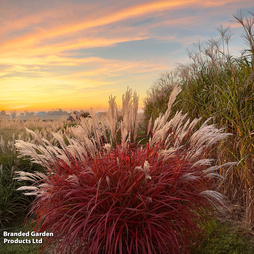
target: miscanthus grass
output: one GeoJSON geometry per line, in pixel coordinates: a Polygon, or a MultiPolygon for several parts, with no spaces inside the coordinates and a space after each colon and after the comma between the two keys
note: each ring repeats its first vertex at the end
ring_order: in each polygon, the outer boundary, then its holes
{"type": "Polygon", "coordinates": [[[242,52],[241,57],[236,57],[231,54],[230,49],[231,40],[233,33],[230,27],[218,27],[219,36],[196,44],[196,48],[188,53],[189,59],[189,63],[181,65],[172,72],[163,74],[149,91],[147,97],[144,101],[144,113],[147,123],[152,116],[151,126],[160,112],[165,112],[169,94],[170,94],[175,83],[180,84],[182,90],[178,97],[179,99],[173,106],[171,113],[172,117],[176,111],[182,110],[183,113],[187,113],[189,118],[193,120],[202,116],[201,123],[207,119],[212,118],[211,122],[216,124],[217,128],[225,128],[225,132],[233,134],[215,151],[218,164],[222,164],[228,161],[238,161],[239,163],[229,170],[220,170],[220,174],[223,176],[216,184],[217,190],[227,196],[232,202],[242,206],[245,211],[246,224],[251,229],[254,224],[254,159],[253,161],[254,151],[253,141],[254,135],[254,84],[254,14],[250,12],[247,18],[240,11],[234,15],[235,21],[241,26],[243,32],[242,37],[245,43],[245,48],[242,52]]]}
{"type": "Polygon", "coordinates": [[[176,107],[180,107],[184,112],[188,112],[190,118],[202,116],[206,119],[212,117],[214,122],[220,127],[224,127],[226,132],[232,133],[231,136],[218,151],[218,159],[220,164],[232,160],[240,162],[231,170],[221,170],[220,174],[225,177],[218,184],[218,190],[227,196],[233,203],[237,203],[245,209],[246,222],[250,228],[253,228],[254,222],[254,163],[253,159],[254,151],[253,140],[254,120],[253,116],[254,112],[254,88],[253,84],[254,76],[254,14],[250,13],[249,17],[244,17],[241,11],[234,15],[236,22],[242,26],[243,32],[242,36],[246,45],[246,49],[242,51],[242,56],[237,58],[232,55],[229,50],[229,43],[233,34],[229,27],[219,27],[220,38],[213,38],[206,42],[197,44],[197,49],[189,53],[190,60],[190,64],[180,66],[178,70],[181,78],[182,93],[180,102],[176,107]]]}
{"type": "MultiPolygon", "coordinates": [[[[221,177],[216,173],[219,167],[214,164],[214,160],[208,157],[212,147],[228,136],[223,129],[218,129],[207,120],[198,128],[199,119],[189,120],[187,115],[177,112],[173,118],[168,119],[172,103],[180,91],[179,87],[175,87],[169,100],[167,112],[156,119],[148,142],[142,146],[135,142],[137,137],[138,123],[137,113],[138,105],[138,96],[129,89],[123,96],[122,120],[119,119],[115,98],[110,97],[108,115],[104,122],[100,122],[94,112],[90,110],[90,118],[81,120],[81,124],[71,128],[72,136],[60,133],[52,133],[55,139],[53,143],[31,131],[27,131],[38,141],[35,143],[16,140],[16,148],[21,156],[29,156],[33,162],[43,166],[46,173],[35,173],[17,172],[17,179],[30,181],[32,185],[18,188],[27,195],[35,195],[37,199],[33,203],[32,208],[37,224],[37,230],[53,232],[57,242],[59,253],[188,253],[188,246],[199,241],[201,234],[201,225],[216,206],[223,204],[223,195],[211,189],[211,183],[215,177],[221,177]]],[[[225,163],[222,167],[230,166],[234,163],[225,163]]]]}

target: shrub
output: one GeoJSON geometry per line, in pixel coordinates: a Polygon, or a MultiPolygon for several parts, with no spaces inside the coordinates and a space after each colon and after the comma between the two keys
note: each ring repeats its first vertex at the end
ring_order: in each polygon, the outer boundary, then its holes
{"type": "Polygon", "coordinates": [[[191,122],[179,112],[169,121],[167,121],[171,106],[176,96],[179,92],[179,88],[174,88],[169,100],[168,109],[163,116],[156,119],[153,129],[153,136],[146,145],[140,146],[130,142],[136,137],[137,125],[135,119],[137,96],[132,97],[129,90],[123,97],[124,103],[123,120],[118,127],[114,115],[117,108],[112,97],[110,103],[108,130],[110,134],[109,143],[101,145],[100,138],[103,134],[104,125],[99,126],[95,114],[91,114],[92,122],[92,138],[90,135],[91,129],[75,128],[76,138],[68,138],[68,147],[65,143],[62,135],[55,133],[61,148],[56,147],[44,139],[39,146],[20,140],[15,144],[21,155],[31,156],[33,160],[46,168],[47,174],[19,172],[19,180],[31,179],[33,186],[19,188],[19,190],[27,190],[26,195],[36,195],[32,210],[35,214],[38,230],[52,232],[59,244],[59,252],[76,253],[177,253],[188,252],[188,244],[199,240],[201,230],[200,226],[213,209],[213,205],[222,204],[223,195],[209,189],[212,178],[217,176],[216,171],[218,166],[212,166],[213,160],[206,158],[212,146],[228,135],[206,121],[198,130],[194,131],[194,127],[199,122],[198,118],[191,122]],[[117,143],[116,133],[121,130],[121,142],[117,143]]]}

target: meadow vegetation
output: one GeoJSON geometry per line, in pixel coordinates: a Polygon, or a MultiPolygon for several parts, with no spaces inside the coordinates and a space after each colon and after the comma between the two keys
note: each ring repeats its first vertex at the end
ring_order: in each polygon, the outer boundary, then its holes
{"type": "MultiPolygon", "coordinates": [[[[222,210],[225,197],[244,208],[245,215],[241,221],[249,225],[246,234],[251,235],[254,218],[253,132],[254,60],[253,18],[246,19],[239,13],[234,17],[244,27],[244,37],[249,46],[241,58],[234,58],[229,52],[229,42],[232,35],[229,28],[219,27],[220,40],[213,39],[203,44],[197,44],[197,51],[189,53],[191,64],[179,66],[174,72],[163,74],[151,89],[146,98],[144,111],[145,123],[142,122],[138,114],[138,95],[129,88],[122,98],[122,108],[120,114],[114,97],[110,96],[108,112],[99,116],[91,109],[88,117],[69,124],[66,120],[51,122],[33,120],[25,121],[0,119],[0,218],[1,230],[30,230],[53,232],[55,237],[44,240],[44,253],[208,253],[254,253],[253,240],[248,246],[246,238],[233,230],[229,232],[230,222],[215,219],[218,215],[215,209],[222,210]],[[29,222],[28,226],[22,223],[26,217],[29,222]]],[[[42,247],[31,248],[32,245],[25,245],[19,248],[20,253],[38,253],[42,247]]],[[[9,253],[16,253],[18,245],[0,245],[0,252],[9,253]]]]}
{"type": "Polygon", "coordinates": [[[229,170],[224,170],[220,169],[221,180],[216,182],[215,188],[224,194],[233,202],[237,202],[245,208],[246,221],[249,227],[253,227],[254,219],[254,182],[253,159],[254,101],[254,35],[253,28],[254,22],[254,18],[250,17],[245,19],[240,12],[233,17],[235,17],[237,22],[241,24],[244,30],[243,36],[248,47],[243,53],[242,57],[236,58],[230,55],[229,44],[232,34],[230,28],[218,28],[220,37],[216,39],[212,39],[206,42],[197,44],[196,51],[189,52],[190,64],[182,65],[178,67],[175,71],[162,76],[155,84],[149,92],[145,102],[145,109],[146,123],[150,118],[157,117],[158,112],[165,112],[166,98],[166,90],[169,95],[175,83],[181,84],[182,92],[179,94],[177,102],[173,106],[172,115],[179,110],[187,114],[192,119],[202,117],[201,122],[211,117],[211,122],[220,128],[225,128],[225,132],[233,134],[213,152],[219,164],[229,161],[236,161],[239,163],[229,170]],[[156,103],[156,109],[153,110],[154,103],[156,103]]]}

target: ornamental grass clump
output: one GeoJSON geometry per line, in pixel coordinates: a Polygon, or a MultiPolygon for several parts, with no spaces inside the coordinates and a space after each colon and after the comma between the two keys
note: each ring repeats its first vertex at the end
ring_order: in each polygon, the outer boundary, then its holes
{"type": "MultiPolygon", "coordinates": [[[[210,148],[219,141],[227,136],[222,129],[218,129],[213,125],[209,125],[207,120],[199,129],[195,128],[200,119],[196,119],[192,122],[179,112],[169,121],[168,117],[171,106],[180,90],[177,86],[173,91],[170,98],[167,112],[156,120],[152,131],[152,136],[145,145],[134,144],[138,128],[138,124],[136,120],[138,96],[129,89],[123,97],[122,121],[117,121],[117,110],[115,98],[110,97],[109,106],[108,122],[100,123],[92,110],[90,119],[82,119],[80,126],[75,126],[72,131],[75,135],[71,138],[66,135],[54,133],[58,146],[54,145],[45,139],[40,139],[33,134],[39,143],[38,145],[18,140],[16,146],[21,156],[30,156],[34,162],[40,164],[45,167],[47,174],[38,173],[30,174],[23,172],[17,172],[19,180],[30,180],[34,184],[18,188],[26,191],[25,195],[36,195],[31,211],[36,216],[37,230],[50,232],[54,232],[54,239],[58,244],[58,253],[127,253],[177,253],[188,252],[188,244],[198,242],[201,231],[201,225],[215,205],[222,204],[223,195],[210,189],[211,179],[218,176],[216,172],[218,167],[213,165],[214,161],[207,158],[210,148]]],[[[228,163],[223,166],[232,164],[228,163]]]]}

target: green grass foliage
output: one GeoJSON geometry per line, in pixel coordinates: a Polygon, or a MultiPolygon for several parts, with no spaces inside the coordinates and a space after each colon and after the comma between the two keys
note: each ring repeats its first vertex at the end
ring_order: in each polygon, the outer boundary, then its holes
{"type": "Polygon", "coordinates": [[[16,153],[5,153],[1,152],[0,155],[0,223],[1,229],[4,229],[10,227],[14,224],[15,225],[19,222],[23,222],[24,219],[29,210],[29,206],[33,198],[24,195],[16,189],[22,186],[22,184],[16,180],[12,180],[15,176],[15,170],[23,170],[27,172],[41,171],[42,169],[40,166],[31,164],[30,160],[24,159],[18,159],[16,153]]]}
{"type": "Polygon", "coordinates": [[[209,232],[205,239],[199,247],[193,246],[191,250],[191,254],[244,254],[250,254],[254,253],[254,245],[249,242],[247,238],[240,234],[236,232],[234,228],[229,225],[224,223],[220,223],[214,219],[208,226],[209,232]]]}
{"type": "Polygon", "coordinates": [[[223,127],[227,132],[232,134],[223,145],[221,145],[214,155],[221,164],[227,161],[239,161],[238,165],[226,171],[221,170],[220,172],[224,179],[217,183],[217,188],[232,200],[237,200],[245,207],[246,213],[246,220],[251,225],[254,221],[254,167],[253,162],[254,148],[253,144],[254,130],[254,87],[253,83],[254,77],[254,63],[253,40],[254,36],[253,31],[254,17],[250,18],[244,18],[240,12],[234,16],[239,23],[243,26],[244,32],[243,36],[249,48],[245,50],[245,54],[241,57],[237,58],[230,55],[229,48],[229,42],[232,35],[230,28],[217,28],[221,36],[217,39],[212,39],[203,43],[198,43],[196,51],[189,52],[190,63],[188,64],[179,66],[172,75],[168,74],[163,76],[152,88],[145,100],[145,111],[147,121],[159,112],[164,113],[167,102],[164,98],[170,94],[173,84],[181,84],[182,92],[178,95],[177,102],[173,105],[172,114],[180,110],[188,115],[191,119],[203,117],[201,123],[211,117],[213,122],[218,127],[223,127]],[[158,101],[156,110],[153,109],[154,97],[158,101]]]}

